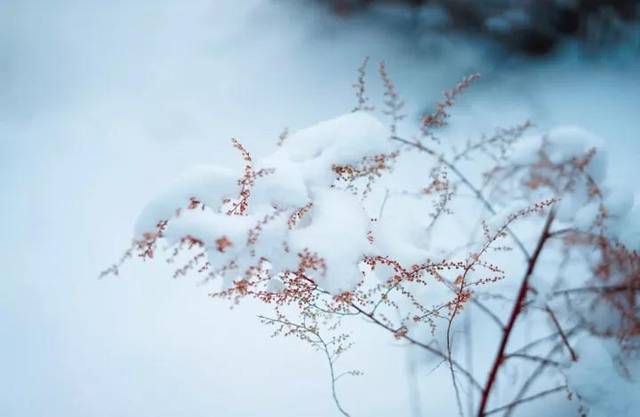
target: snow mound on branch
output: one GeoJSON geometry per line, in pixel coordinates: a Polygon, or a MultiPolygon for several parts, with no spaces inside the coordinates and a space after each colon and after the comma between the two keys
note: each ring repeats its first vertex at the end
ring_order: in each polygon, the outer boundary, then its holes
{"type": "Polygon", "coordinates": [[[631,248],[638,248],[640,231],[638,222],[631,219],[634,206],[634,198],[633,191],[619,186],[611,187],[607,178],[607,160],[608,156],[605,141],[580,127],[572,126],[560,126],[541,136],[531,136],[523,139],[515,145],[511,157],[512,162],[521,165],[532,165],[538,163],[544,154],[550,163],[559,165],[574,160],[589,160],[583,170],[587,175],[577,179],[574,184],[561,195],[561,199],[557,206],[557,220],[571,224],[582,230],[588,230],[601,214],[601,205],[606,208],[607,217],[603,220],[611,238],[618,239],[631,248]],[[601,200],[593,199],[592,187],[595,183],[601,195],[601,200]]]}
{"type": "MultiPolygon", "coordinates": [[[[268,185],[273,187],[273,191],[277,192],[279,187],[295,188],[295,201],[299,204],[304,196],[301,186],[301,182],[307,187],[330,186],[336,177],[331,168],[335,165],[347,165],[359,163],[363,158],[392,152],[395,148],[388,138],[388,132],[384,125],[369,113],[360,111],[341,116],[298,131],[285,140],[283,146],[261,162],[260,166],[269,167],[280,167],[273,178],[267,181],[268,185]],[[296,181],[295,187],[291,181],[296,181]]],[[[294,198],[286,197],[281,203],[294,198]]]]}
{"type": "Polygon", "coordinates": [[[422,263],[433,257],[425,248],[428,240],[427,230],[431,217],[427,215],[431,207],[431,202],[427,200],[408,195],[395,195],[389,197],[385,207],[385,213],[373,225],[373,234],[377,248],[381,254],[397,261],[405,268],[409,268],[413,265],[422,263]]]}
{"type": "Polygon", "coordinates": [[[606,150],[604,141],[585,129],[575,126],[560,126],[551,130],[545,135],[531,135],[523,138],[514,145],[511,155],[511,160],[519,164],[533,164],[539,160],[541,150],[543,149],[551,161],[556,164],[587,154],[592,149],[596,150],[596,155],[589,165],[589,167],[598,179],[606,170],[606,150]]]}
{"type": "Polygon", "coordinates": [[[546,137],[549,144],[547,153],[553,163],[559,163],[577,157],[582,157],[594,149],[595,153],[586,168],[586,172],[597,182],[604,180],[607,169],[607,153],[605,143],[601,138],[582,128],[574,126],[561,126],[550,131],[546,137]]]}
{"type": "Polygon", "coordinates": [[[135,238],[139,239],[145,232],[155,232],[158,222],[172,218],[176,215],[176,210],[187,206],[192,198],[197,199],[207,206],[215,207],[219,206],[222,200],[237,194],[237,187],[236,182],[239,177],[240,173],[223,167],[198,165],[188,170],[173,182],[164,192],[154,199],[146,206],[138,217],[135,227],[135,238]]]}
{"type": "Polygon", "coordinates": [[[337,176],[333,170],[334,165],[355,165],[365,158],[393,152],[396,148],[388,138],[388,130],[375,117],[366,112],[353,112],[299,131],[286,138],[282,146],[260,160],[252,161],[254,172],[264,169],[270,172],[254,180],[246,213],[229,215],[227,206],[239,200],[241,172],[215,166],[200,166],[188,171],[145,207],[138,219],[135,229],[135,239],[140,240],[147,234],[157,233],[160,222],[168,222],[163,234],[170,245],[177,245],[185,236],[201,242],[210,263],[223,277],[228,284],[241,277],[249,267],[258,265],[262,258],[268,261],[275,280],[269,288],[279,289],[277,278],[278,273],[298,269],[299,254],[305,251],[317,255],[324,262],[325,274],[315,271],[313,278],[321,287],[334,293],[352,289],[363,278],[359,266],[364,255],[376,252],[368,238],[370,219],[360,199],[349,192],[333,187],[337,176]],[[235,267],[218,269],[227,265],[235,267]],[[303,207],[309,208],[299,214],[303,207]]]}
{"type": "Polygon", "coordinates": [[[303,228],[293,231],[290,236],[291,248],[300,253],[306,249],[316,253],[326,262],[326,272],[313,278],[325,289],[333,293],[338,293],[352,289],[361,280],[362,275],[359,269],[359,264],[365,254],[372,252],[372,246],[368,240],[369,222],[362,206],[360,199],[348,192],[336,189],[325,189],[317,192],[314,199],[314,205],[310,224],[303,228]],[[339,276],[339,280],[334,279],[339,276]]]}
{"type": "MultiPolygon", "coordinates": [[[[273,280],[269,288],[280,289],[278,278],[281,274],[300,270],[306,255],[312,264],[304,267],[304,272],[322,288],[335,294],[354,289],[363,276],[361,269],[363,259],[369,255],[388,257],[406,268],[431,259],[428,235],[431,208],[429,200],[395,194],[389,200],[386,208],[387,214],[368,213],[362,200],[337,179],[336,167],[356,167],[372,158],[397,152],[399,146],[390,140],[386,127],[369,112],[357,111],[323,122],[292,134],[273,152],[257,160],[252,160],[241,145],[235,144],[244,154],[245,169],[232,170],[215,166],[197,166],[181,176],[143,210],[135,227],[136,240],[153,239],[160,233],[170,245],[196,242],[206,254],[213,275],[220,275],[228,285],[241,278],[252,267],[269,270],[273,280]]],[[[603,141],[577,127],[560,127],[545,135],[523,139],[517,146],[512,156],[516,164],[533,165],[542,157],[541,148],[552,165],[588,158],[583,168],[594,182],[604,182],[607,167],[603,141]]],[[[610,190],[604,184],[601,194],[604,203],[610,205],[607,227],[614,233],[625,234],[625,239],[637,245],[639,230],[630,226],[637,210],[629,193],[610,190]]],[[[588,225],[600,212],[600,206],[590,197],[586,181],[563,195],[557,214],[562,222],[588,225]]],[[[486,222],[491,232],[498,230],[517,212],[529,206],[529,202],[517,200],[486,222]]]]}
{"type": "Polygon", "coordinates": [[[384,125],[369,113],[360,111],[347,114],[331,120],[322,122],[312,127],[300,130],[285,141],[283,148],[290,156],[292,161],[299,162],[322,159],[330,167],[332,163],[344,164],[356,162],[364,156],[387,152],[393,149],[387,138],[388,132],[384,125]]]}

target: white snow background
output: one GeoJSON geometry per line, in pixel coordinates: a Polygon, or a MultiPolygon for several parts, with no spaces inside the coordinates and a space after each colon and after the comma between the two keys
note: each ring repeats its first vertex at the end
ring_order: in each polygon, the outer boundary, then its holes
{"type": "MultiPolygon", "coordinates": [[[[230,311],[227,303],[210,299],[194,280],[171,279],[171,267],[159,262],[129,262],[119,278],[97,279],[98,273],[119,257],[130,241],[134,222],[142,207],[179,173],[198,163],[229,165],[241,163],[229,140],[237,136],[256,156],[268,153],[284,126],[296,129],[345,113],[355,105],[351,87],[363,56],[371,56],[371,97],[380,97],[374,63],[384,59],[414,118],[464,75],[478,70],[484,78],[459,101],[448,136],[464,140],[499,126],[508,126],[529,119],[542,128],[575,123],[607,140],[612,180],[638,191],[640,84],[638,50],[607,51],[595,58],[570,45],[556,58],[532,61],[502,55],[482,43],[424,33],[419,39],[407,29],[406,18],[382,22],[374,15],[344,20],[294,1],[239,0],[149,1],[54,1],[0,0],[0,231],[0,266],[0,415],[9,417],[140,416],[336,416],[324,358],[297,340],[269,339],[270,330],[259,323],[251,304],[230,311]]],[[[341,398],[354,416],[409,416],[406,355],[388,335],[361,325],[354,350],[342,360],[366,374],[340,383],[341,398]]],[[[443,407],[449,381],[437,383],[438,370],[422,394],[424,415],[447,416],[455,410],[443,407]]]]}

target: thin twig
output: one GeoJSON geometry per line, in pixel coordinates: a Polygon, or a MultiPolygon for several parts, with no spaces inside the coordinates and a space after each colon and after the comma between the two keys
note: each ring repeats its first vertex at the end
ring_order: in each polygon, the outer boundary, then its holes
{"type": "Polygon", "coordinates": [[[505,355],[505,360],[511,358],[519,358],[535,362],[544,363],[549,365],[560,367],[564,366],[560,362],[541,357],[522,353],[513,353],[505,355]]]}
{"type": "MultiPolygon", "coordinates": [[[[550,364],[547,362],[541,362],[538,366],[530,375],[525,382],[516,395],[514,401],[510,405],[507,410],[504,417],[510,417],[515,409],[515,408],[518,403],[518,401],[522,399],[528,390],[533,384],[535,381],[550,364]]],[[[563,344],[562,342],[558,342],[548,353],[545,358],[549,359],[562,348],[563,344]]],[[[577,333],[580,328],[576,327],[567,332],[567,337],[570,337],[577,333]]]]}
{"type": "MultiPolygon", "coordinates": [[[[373,315],[367,312],[357,305],[352,303],[351,306],[374,323],[409,343],[422,348],[442,359],[447,360],[447,355],[435,348],[425,343],[419,341],[411,337],[407,334],[400,333],[377,318],[373,315]]],[[[475,389],[482,392],[482,385],[461,365],[456,361],[452,359],[452,364],[456,370],[464,375],[475,389]]]]}
{"type": "Polygon", "coordinates": [[[576,362],[578,358],[574,350],[569,343],[568,339],[559,322],[558,321],[556,316],[549,306],[546,306],[545,309],[548,313],[553,321],[554,325],[558,331],[563,342],[570,354],[572,362],[576,362]]]}
{"type": "Polygon", "coordinates": [[[514,407],[514,406],[518,405],[538,399],[557,392],[567,389],[567,385],[564,385],[546,390],[530,396],[529,397],[525,397],[511,403],[501,406],[488,411],[484,415],[486,416],[504,411],[514,407]]]}
{"type": "MultiPolygon", "coordinates": [[[[478,188],[474,186],[471,182],[456,166],[441,155],[438,154],[433,150],[423,145],[419,142],[411,141],[394,135],[391,139],[392,139],[413,147],[430,155],[438,159],[443,164],[447,166],[474,195],[484,206],[490,213],[495,214],[498,213],[478,188]]],[[[530,259],[530,254],[522,242],[514,232],[509,228],[505,229],[509,234],[525,257],[525,258],[530,259]]]]}
{"type": "MultiPolygon", "coordinates": [[[[350,414],[344,409],[339,400],[337,394],[336,383],[339,378],[349,373],[349,371],[336,376],[334,366],[336,356],[331,354],[329,345],[323,338],[318,331],[304,325],[298,324],[285,320],[258,315],[259,318],[268,322],[279,323],[285,326],[296,328],[298,330],[315,336],[315,346],[319,346],[324,353],[328,363],[331,379],[332,396],[336,406],[343,416],[350,417],[350,414]]],[[[311,341],[313,339],[307,339],[311,341]]]]}

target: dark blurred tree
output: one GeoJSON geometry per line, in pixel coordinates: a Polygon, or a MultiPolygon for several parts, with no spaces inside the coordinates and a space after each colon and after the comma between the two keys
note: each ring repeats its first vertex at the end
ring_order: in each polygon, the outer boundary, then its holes
{"type": "Polygon", "coordinates": [[[465,32],[488,37],[498,41],[513,49],[534,55],[541,55],[552,51],[559,42],[567,38],[578,39],[592,46],[598,47],[623,36],[626,27],[637,20],[640,8],[640,1],[635,0],[440,0],[315,0],[329,5],[336,14],[346,16],[363,11],[373,6],[382,5],[392,5],[413,10],[419,20],[423,10],[438,11],[446,18],[446,29],[465,32]]]}

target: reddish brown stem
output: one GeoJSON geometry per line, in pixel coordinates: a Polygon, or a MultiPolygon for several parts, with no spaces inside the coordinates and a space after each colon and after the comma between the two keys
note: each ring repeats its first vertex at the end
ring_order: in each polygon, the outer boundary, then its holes
{"type": "Polygon", "coordinates": [[[484,417],[492,389],[496,381],[499,370],[505,359],[505,352],[511,335],[518,317],[522,312],[529,286],[529,282],[543,248],[549,236],[549,231],[555,215],[553,209],[549,214],[535,249],[528,262],[527,269],[523,278],[508,321],[503,331],[502,337],[492,366],[486,383],[483,390],[477,416],[484,417]]]}

